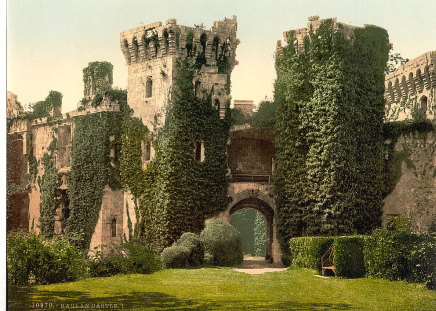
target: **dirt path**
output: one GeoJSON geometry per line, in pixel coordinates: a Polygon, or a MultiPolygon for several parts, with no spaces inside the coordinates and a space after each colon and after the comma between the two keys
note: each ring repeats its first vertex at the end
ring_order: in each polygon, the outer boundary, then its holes
{"type": "Polygon", "coordinates": [[[241,272],[249,274],[262,274],[268,272],[278,272],[283,271],[288,269],[284,266],[280,266],[276,264],[272,264],[268,261],[267,261],[262,257],[257,257],[245,256],[242,264],[236,268],[234,270],[238,272],[241,272]]]}

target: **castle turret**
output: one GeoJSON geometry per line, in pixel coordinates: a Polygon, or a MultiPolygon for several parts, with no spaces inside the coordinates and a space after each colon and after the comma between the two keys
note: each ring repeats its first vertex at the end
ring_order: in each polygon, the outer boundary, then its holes
{"type": "Polygon", "coordinates": [[[178,25],[176,19],[168,19],[165,24],[157,22],[122,32],[120,36],[120,46],[128,67],[128,104],[134,110],[134,114],[142,119],[145,124],[151,129],[156,115],[165,116],[164,112],[172,97],[176,60],[186,57],[190,59],[199,69],[198,73],[193,82],[197,91],[202,90],[212,91],[212,101],[223,110],[230,99],[228,77],[237,63],[235,59],[237,46],[240,40],[236,38],[237,20],[234,15],[232,18],[214,22],[210,30],[206,30],[202,24],[191,27],[178,25]]]}

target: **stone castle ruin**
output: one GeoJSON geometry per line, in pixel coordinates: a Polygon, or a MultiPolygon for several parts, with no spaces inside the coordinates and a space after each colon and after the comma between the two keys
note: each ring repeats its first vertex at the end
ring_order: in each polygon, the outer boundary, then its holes
{"type": "MultiPolygon", "coordinates": [[[[122,32],[120,36],[120,47],[128,66],[127,104],[133,111],[133,116],[139,118],[152,133],[157,124],[162,124],[174,96],[176,61],[184,57],[192,58],[199,65],[193,82],[196,96],[211,94],[213,104],[218,108],[220,117],[225,118],[226,104],[231,100],[228,77],[236,64],[236,49],[239,43],[237,36],[237,21],[234,17],[215,22],[210,30],[178,25],[175,19],[150,24],[122,32]]],[[[55,234],[62,234],[65,229],[65,222],[69,215],[68,178],[71,168],[72,141],[78,116],[102,113],[116,113],[121,110],[118,102],[106,96],[101,97],[99,105],[83,105],[71,112],[60,115],[60,106],[47,117],[32,119],[18,117],[23,111],[14,94],[8,92],[8,166],[7,171],[8,185],[8,230],[20,229],[40,231],[41,182],[44,172],[43,160],[47,153],[54,156],[56,169],[59,173],[56,198],[58,204],[53,215],[55,234]],[[50,146],[54,139],[58,142],[54,151],[50,146]]],[[[275,131],[259,129],[246,124],[232,127],[228,141],[228,195],[231,199],[226,209],[214,217],[228,221],[233,213],[243,208],[255,208],[266,217],[268,232],[268,243],[265,257],[279,264],[281,254],[276,235],[275,222],[276,207],[273,180],[274,173],[275,131]]],[[[396,180],[385,201],[384,214],[384,225],[388,226],[389,218],[417,208],[412,190],[417,182],[426,182],[431,192],[420,206],[424,210],[418,227],[423,230],[430,226],[436,212],[436,181],[434,175],[436,160],[434,129],[424,139],[415,137],[413,132],[386,141],[386,145],[392,147],[385,160],[408,147],[409,157],[399,161],[396,180]],[[415,163],[415,170],[410,171],[407,164],[411,162],[415,163]]],[[[436,51],[432,51],[410,61],[386,77],[386,122],[413,119],[416,114],[434,121],[436,80],[436,51]]],[[[105,186],[98,220],[92,235],[90,249],[100,245],[116,244],[129,237],[129,226],[137,221],[132,194],[121,189],[115,190],[105,186]]],[[[112,68],[96,80],[90,75],[85,83],[84,98],[89,101],[93,100],[99,91],[111,88],[112,73],[112,68]]],[[[297,39],[293,42],[287,42],[287,32],[283,33],[286,44],[293,44],[297,51],[303,48],[305,36],[309,30],[316,31],[322,21],[316,17],[310,17],[307,28],[294,30],[297,39]]],[[[141,146],[143,166],[148,164],[155,156],[154,146],[145,140],[141,146]]],[[[333,19],[334,28],[344,33],[346,38],[351,38],[356,27],[340,23],[333,19]]],[[[282,42],[278,41],[276,51],[277,58],[282,54],[282,42]]],[[[241,109],[249,110],[246,102],[240,102],[241,109]]],[[[112,148],[109,157],[114,158],[117,150],[112,148]]]]}

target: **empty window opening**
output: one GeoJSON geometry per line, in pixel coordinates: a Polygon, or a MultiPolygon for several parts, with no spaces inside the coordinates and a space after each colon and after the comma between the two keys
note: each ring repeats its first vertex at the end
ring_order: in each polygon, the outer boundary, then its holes
{"type": "Polygon", "coordinates": [[[187,35],[186,41],[186,45],[185,45],[187,53],[188,56],[192,56],[193,43],[193,39],[194,35],[193,32],[189,32],[187,35]]]}
{"type": "Polygon", "coordinates": [[[152,95],[153,82],[150,76],[148,79],[147,77],[146,86],[146,96],[144,97],[148,98],[153,96],[152,95]]]}
{"type": "Polygon", "coordinates": [[[422,96],[420,102],[420,111],[422,114],[426,114],[427,112],[427,101],[428,101],[426,96],[422,96]]]}
{"type": "Polygon", "coordinates": [[[167,30],[164,30],[163,34],[164,42],[165,51],[168,53],[169,52],[168,50],[169,42],[168,37],[169,39],[169,35],[167,30]]]}
{"type": "Polygon", "coordinates": [[[117,235],[117,229],[116,231],[117,222],[116,218],[113,218],[111,222],[111,237],[116,237],[117,235]]]}
{"type": "Polygon", "coordinates": [[[202,34],[200,38],[200,43],[202,47],[202,53],[205,53],[206,49],[207,41],[207,36],[206,34],[202,34]]]}
{"type": "Polygon", "coordinates": [[[218,57],[219,44],[220,40],[218,36],[214,37],[213,42],[213,51],[215,54],[215,59],[219,58],[218,57]]]}
{"type": "Polygon", "coordinates": [[[151,157],[151,142],[147,141],[143,141],[141,142],[142,156],[142,161],[143,163],[149,161],[150,161],[151,157]]]}
{"type": "Polygon", "coordinates": [[[202,141],[200,140],[196,140],[194,144],[194,158],[196,161],[203,162],[204,160],[204,145],[202,141]]]}

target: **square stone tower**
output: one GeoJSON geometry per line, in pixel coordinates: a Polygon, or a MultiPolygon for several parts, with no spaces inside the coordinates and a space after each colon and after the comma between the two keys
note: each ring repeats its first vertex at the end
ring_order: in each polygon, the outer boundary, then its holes
{"type": "Polygon", "coordinates": [[[232,18],[214,22],[211,30],[205,30],[202,24],[192,27],[177,25],[176,19],[168,19],[165,24],[157,22],[122,32],[120,36],[120,45],[128,66],[128,104],[134,111],[134,116],[139,117],[148,128],[153,132],[155,120],[162,124],[164,120],[167,108],[173,96],[177,59],[188,57],[199,67],[198,72],[193,82],[197,95],[203,94],[205,90],[212,95],[212,101],[224,112],[227,103],[230,99],[228,80],[232,70],[237,63],[235,59],[235,52],[240,40],[236,38],[237,20],[234,15],[232,18]]]}

